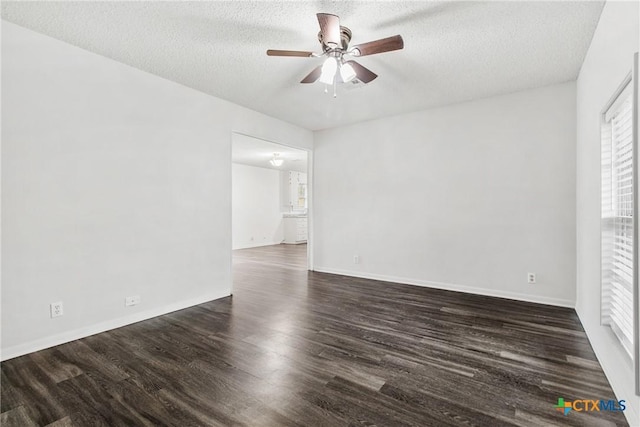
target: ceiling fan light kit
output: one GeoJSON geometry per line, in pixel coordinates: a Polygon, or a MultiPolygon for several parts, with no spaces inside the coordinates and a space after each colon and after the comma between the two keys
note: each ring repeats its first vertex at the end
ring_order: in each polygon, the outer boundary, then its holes
{"type": "Polygon", "coordinates": [[[318,66],[302,79],[301,83],[307,84],[319,81],[324,84],[334,86],[334,98],[336,95],[336,84],[351,82],[355,79],[366,84],[377,78],[377,74],[351,59],[344,58],[364,56],[403,49],[404,45],[402,37],[398,35],[361,44],[349,48],[352,34],[350,29],[340,25],[339,17],[332,14],[318,13],[317,17],[320,28],[318,38],[323,50],[321,54],[307,51],[273,50],[267,50],[267,56],[300,57],[327,57],[322,65],[318,66]]]}
{"type": "Polygon", "coordinates": [[[343,63],[340,68],[340,74],[343,82],[349,82],[355,78],[356,74],[352,66],[348,63],[343,63]]]}
{"type": "Polygon", "coordinates": [[[321,77],[320,75],[319,81],[325,84],[333,84],[336,73],[338,67],[336,59],[333,57],[328,57],[324,62],[322,66],[321,73],[321,77]]]}

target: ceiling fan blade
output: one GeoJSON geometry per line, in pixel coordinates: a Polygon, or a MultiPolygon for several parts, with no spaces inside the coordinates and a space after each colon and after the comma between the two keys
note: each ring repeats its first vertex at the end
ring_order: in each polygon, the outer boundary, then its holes
{"type": "Polygon", "coordinates": [[[274,50],[271,49],[267,50],[267,55],[270,56],[274,56],[295,57],[309,57],[313,56],[313,52],[305,51],[278,50],[274,50]]]}
{"type": "Polygon", "coordinates": [[[331,14],[322,13],[318,13],[317,17],[320,27],[324,43],[330,47],[334,47],[341,46],[340,24],[338,16],[331,14]]]}
{"type": "Polygon", "coordinates": [[[367,68],[352,60],[350,60],[345,62],[346,64],[350,64],[355,72],[357,79],[361,81],[366,84],[377,78],[377,75],[367,68]]]}
{"type": "Polygon", "coordinates": [[[322,72],[322,65],[321,65],[317,67],[303,79],[300,83],[312,83],[316,81],[320,76],[322,72]]]}
{"type": "Polygon", "coordinates": [[[390,37],[353,46],[351,50],[355,56],[363,56],[386,52],[403,49],[404,45],[403,38],[399,35],[390,37]]]}

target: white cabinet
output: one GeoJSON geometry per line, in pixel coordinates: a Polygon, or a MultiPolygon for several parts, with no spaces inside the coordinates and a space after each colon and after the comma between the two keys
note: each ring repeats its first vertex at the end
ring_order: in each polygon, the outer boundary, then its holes
{"type": "Polygon", "coordinates": [[[284,212],[300,211],[306,209],[307,205],[306,201],[307,195],[307,177],[306,173],[291,171],[281,171],[281,210],[284,212]]]}
{"type": "Polygon", "coordinates": [[[306,243],[307,239],[307,217],[283,217],[284,225],[284,243],[289,244],[295,244],[306,243]]]}
{"type": "Polygon", "coordinates": [[[305,211],[307,207],[306,199],[307,197],[307,177],[306,173],[291,171],[283,171],[281,174],[281,207],[283,214],[284,243],[289,244],[298,244],[307,242],[307,219],[305,211]]]}

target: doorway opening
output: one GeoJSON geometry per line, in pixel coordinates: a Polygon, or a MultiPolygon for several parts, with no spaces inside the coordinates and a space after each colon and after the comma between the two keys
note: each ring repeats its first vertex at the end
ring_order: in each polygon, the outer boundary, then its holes
{"type": "Polygon", "coordinates": [[[311,269],[309,252],[311,204],[310,177],[310,152],[303,149],[295,148],[240,133],[232,133],[232,267],[240,263],[255,263],[281,269],[305,271],[311,269]]]}

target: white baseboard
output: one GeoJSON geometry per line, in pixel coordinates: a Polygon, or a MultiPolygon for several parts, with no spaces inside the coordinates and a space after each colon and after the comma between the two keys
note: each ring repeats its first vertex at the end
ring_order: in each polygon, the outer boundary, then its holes
{"type": "Polygon", "coordinates": [[[636,409],[636,404],[633,402],[626,401],[628,402],[625,402],[626,406],[626,411],[625,409],[624,414],[630,426],[633,426],[634,424],[638,425],[640,418],[636,409]]]}
{"type": "Polygon", "coordinates": [[[102,322],[86,327],[43,338],[6,348],[0,351],[0,360],[3,361],[34,352],[107,331],[156,317],[228,296],[230,295],[226,293],[222,295],[218,294],[211,294],[188,300],[177,302],[160,307],[102,322]]]}
{"type": "Polygon", "coordinates": [[[417,279],[353,271],[321,267],[316,266],[313,271],[368,279],[389,282],[453,291],[503,298],[563,307],[575,308],[575,301],[528,294],[491,289],[439,282],[428,281],[417,279]]]}

